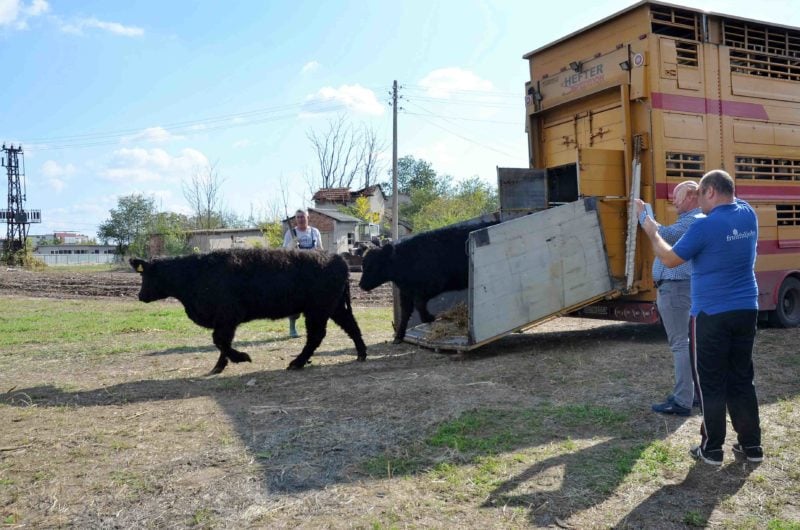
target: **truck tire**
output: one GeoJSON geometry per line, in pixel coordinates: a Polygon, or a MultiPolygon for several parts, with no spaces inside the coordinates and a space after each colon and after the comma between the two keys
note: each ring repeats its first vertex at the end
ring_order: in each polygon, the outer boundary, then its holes
{"type": "Polygon", "coordinates": [[[779,290],[776,309],[769,312],[769,321],[772,326],[786,328],[800,326],[800,281],[795,277],[788,276],[782,283],[779,290]]]}

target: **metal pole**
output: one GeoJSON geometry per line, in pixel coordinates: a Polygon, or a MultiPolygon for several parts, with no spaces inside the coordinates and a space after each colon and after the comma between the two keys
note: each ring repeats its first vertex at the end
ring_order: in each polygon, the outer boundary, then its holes
{"type": "Polygon", "coordinates": [[[398,96],[398,89],[397,80],[393,81],[393,96],[392,100],[393,112],[393,143],[392,166],[392,237],[393,241],[397,241],[399,237],[399,201],[398,192],[397,163],[397,118],[398,96]]]}

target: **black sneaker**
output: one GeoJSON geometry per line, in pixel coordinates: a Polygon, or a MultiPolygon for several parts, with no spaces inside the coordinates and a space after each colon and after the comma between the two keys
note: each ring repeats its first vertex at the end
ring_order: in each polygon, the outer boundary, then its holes
{"type": "Polygon", "coordinates": [[[710,452],[704,452],[699,445],[689,450],[689,454],[696,460],[701,460],[707,464],[718,466],[721,466],[723,461],[723,454],[721,450],[718,450],[710,452]]]}
{"type": "Polygon", "coordinates": [[[673,401],[665,401],[667,402],[652,405],[651,408],[654,412],[665,414],[669,414],[681,416],[691,416],[691,409],[683,407],[679,405],[673,401]]]}
{"type": "Polygon", "coordinates": [[[734,455],[739,456],[746,457],[747,461],[755,463],[762,462],[763,460],[763,450],[761,446],[744,447],[738,443],[733,445],[733,449],[734,455]]]}

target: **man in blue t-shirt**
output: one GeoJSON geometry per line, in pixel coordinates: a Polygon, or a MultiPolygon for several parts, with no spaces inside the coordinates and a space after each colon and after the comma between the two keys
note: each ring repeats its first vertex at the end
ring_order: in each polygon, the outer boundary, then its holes
{"type": "Polygon", "coordinates": [[[659,236],[656,222],[648,217],[643,225],[657,257],[669,268],[692,260],[691,291],[691,349],[704,418],[701,427],[701,444],[689,450],[692,456],[709,464],[721,465],[723,458],[722,446],[726,436],[726,407],[739,441],[733,447],[734,453],[747,458],[751,463],[763,461],[758,403],[753,381],[754,373],[752,358],[758,311],[758,291],[754,270],[758,232],[757,216],[749,204],[734,197],[734,181],[726,171],[712,170],[700,180],[698,203],[706,217],[697,219],[672,247],[659,236]]]}

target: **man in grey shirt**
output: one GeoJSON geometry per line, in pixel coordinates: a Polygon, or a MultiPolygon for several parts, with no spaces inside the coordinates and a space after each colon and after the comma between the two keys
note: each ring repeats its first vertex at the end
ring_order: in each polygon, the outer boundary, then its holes
{"type": "MultiPolygon", "coordinates": [[[[672,392],[663,403],[654,404],[651,408],[655,412],[685,416],[690,416],[695,393],[689,349],[689,331],[691,300],[690,281],[692,270],[690,261],[671,269],[666,267],[657,256],[653,261],[652,276],[657,288],[657,307],[668,338],[669,345],[673,355],[675,384],[672,392]]],[[[698,184],[693,181],[684,181],[676,186],[673,193],[673,203],[678,213],[678,220],[673,225],[658,225],[658,234],[671,245],[675,244],[701,213],[698,207],[698,184]]],[[[639,220],[643,225],[646,214],[645,203],[639,199],[635,199],[639,220]]]]}

